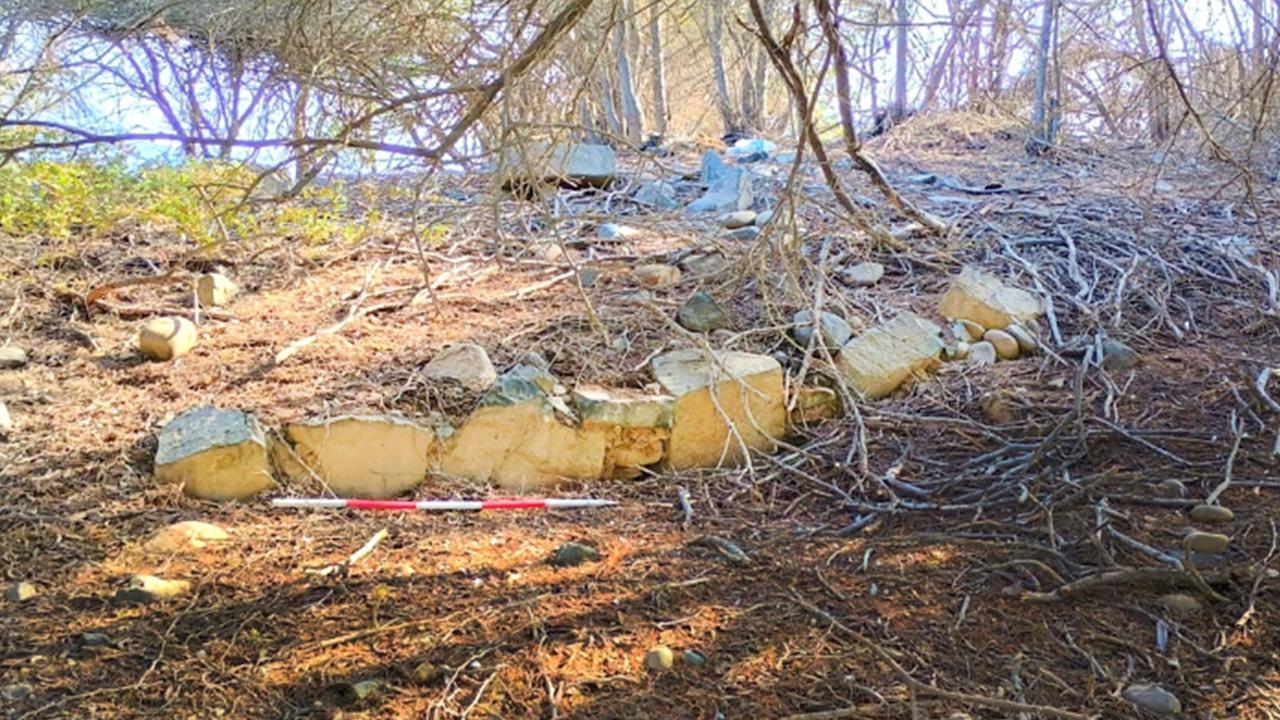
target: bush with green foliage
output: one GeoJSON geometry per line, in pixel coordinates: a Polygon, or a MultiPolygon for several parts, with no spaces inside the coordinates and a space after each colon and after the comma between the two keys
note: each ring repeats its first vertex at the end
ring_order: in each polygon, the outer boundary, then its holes
{"type": "Polygon", "coordinates": [[[102,235],[123,227],[139,227],[183,238],[203,247],[224,240],[246,240],[269,234],[294,237],[308,243],[357,240],[362,234],[361,224],[344,221],[345,199],[340,184],[311,189],[293,202],[256,206],[244,202],[247,189],[254,185],[255,171],[243,165],[192,161],[179,166],[157,165],[133,170],[120,161],[35,161],[10,163],[0,168],[0,235],[61,240],[102,235]]]}

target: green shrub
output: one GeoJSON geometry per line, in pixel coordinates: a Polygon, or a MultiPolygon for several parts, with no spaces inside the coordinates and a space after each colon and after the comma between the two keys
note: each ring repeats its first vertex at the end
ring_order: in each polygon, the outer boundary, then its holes
{"type": "Polygon", "coordinates": [[[100,235],[127,224],[176,235],[203,247],[225,239],[243,240],[264,234],[286,235],[310,243],[357,240],[363,236],[363,224],[349,221],[342,216],[347,206],[341,185],[333,184],[306,192],[294,202],[266,205],[262,210],[244,202],[245,190],[255,180],[254,170],[241,165],[195,161],[176,166],[157,165],[133,170],[118,161],[36,161],[10,163],[0,168],[0,234],[15,237],[38,237],[59,240],[100,235]]]}

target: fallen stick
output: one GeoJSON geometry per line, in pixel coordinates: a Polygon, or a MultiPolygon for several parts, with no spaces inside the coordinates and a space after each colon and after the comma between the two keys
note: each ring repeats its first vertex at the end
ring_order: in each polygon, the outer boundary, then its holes
{"type": "Polygon", "coordinates": [[[373,535],[367,542],[348,557],[345,561],[327,566],[318,570],[308,572],[324,577],[348,569],[361,561],[375,550],[378,545],[388,534],[388,530],[383,528],[373,535]]]}
{"type": "Polygon", "coordinates": [[[272,506],[278,508],[415,511],[463,511],[541,509],[573,509],[615,506],[617,502],[612,500],[588,498],[513,498],[486,500],[466,500],[460,499],[438,500],[385,500],[326,498],[278,498],[272,500],[272,506]]]}

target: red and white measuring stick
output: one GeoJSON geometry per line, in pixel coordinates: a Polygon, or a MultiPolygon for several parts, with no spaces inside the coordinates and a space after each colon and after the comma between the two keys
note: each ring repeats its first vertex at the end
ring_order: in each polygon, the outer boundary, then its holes
{"type": "Polygon", "coordinates": [[[616,505],[617,501],[591,498],[514,498],[479,500],[426,500],[410,501],[330,498],[279,498],[271,500],[273,507],[282,508],[379,510],[418,511],[471,511],[494,510],[596,508],[616,505]]]}

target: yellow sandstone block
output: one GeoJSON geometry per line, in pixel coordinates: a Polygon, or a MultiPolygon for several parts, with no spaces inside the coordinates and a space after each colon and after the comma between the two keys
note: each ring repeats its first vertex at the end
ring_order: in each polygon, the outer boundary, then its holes
{"type": "Polygon", "coordinates": [[[653,375],[667,393],[676,398],[665,466],[675,470],[736,464],[744,458],[743,445],[754,450],[772,451],[786,429],[787,419],[782,368],[772,357],[738,352],[715,352],[711,356],[698,348],[670,351],[653,359],[651,366],[653,375]]]}

